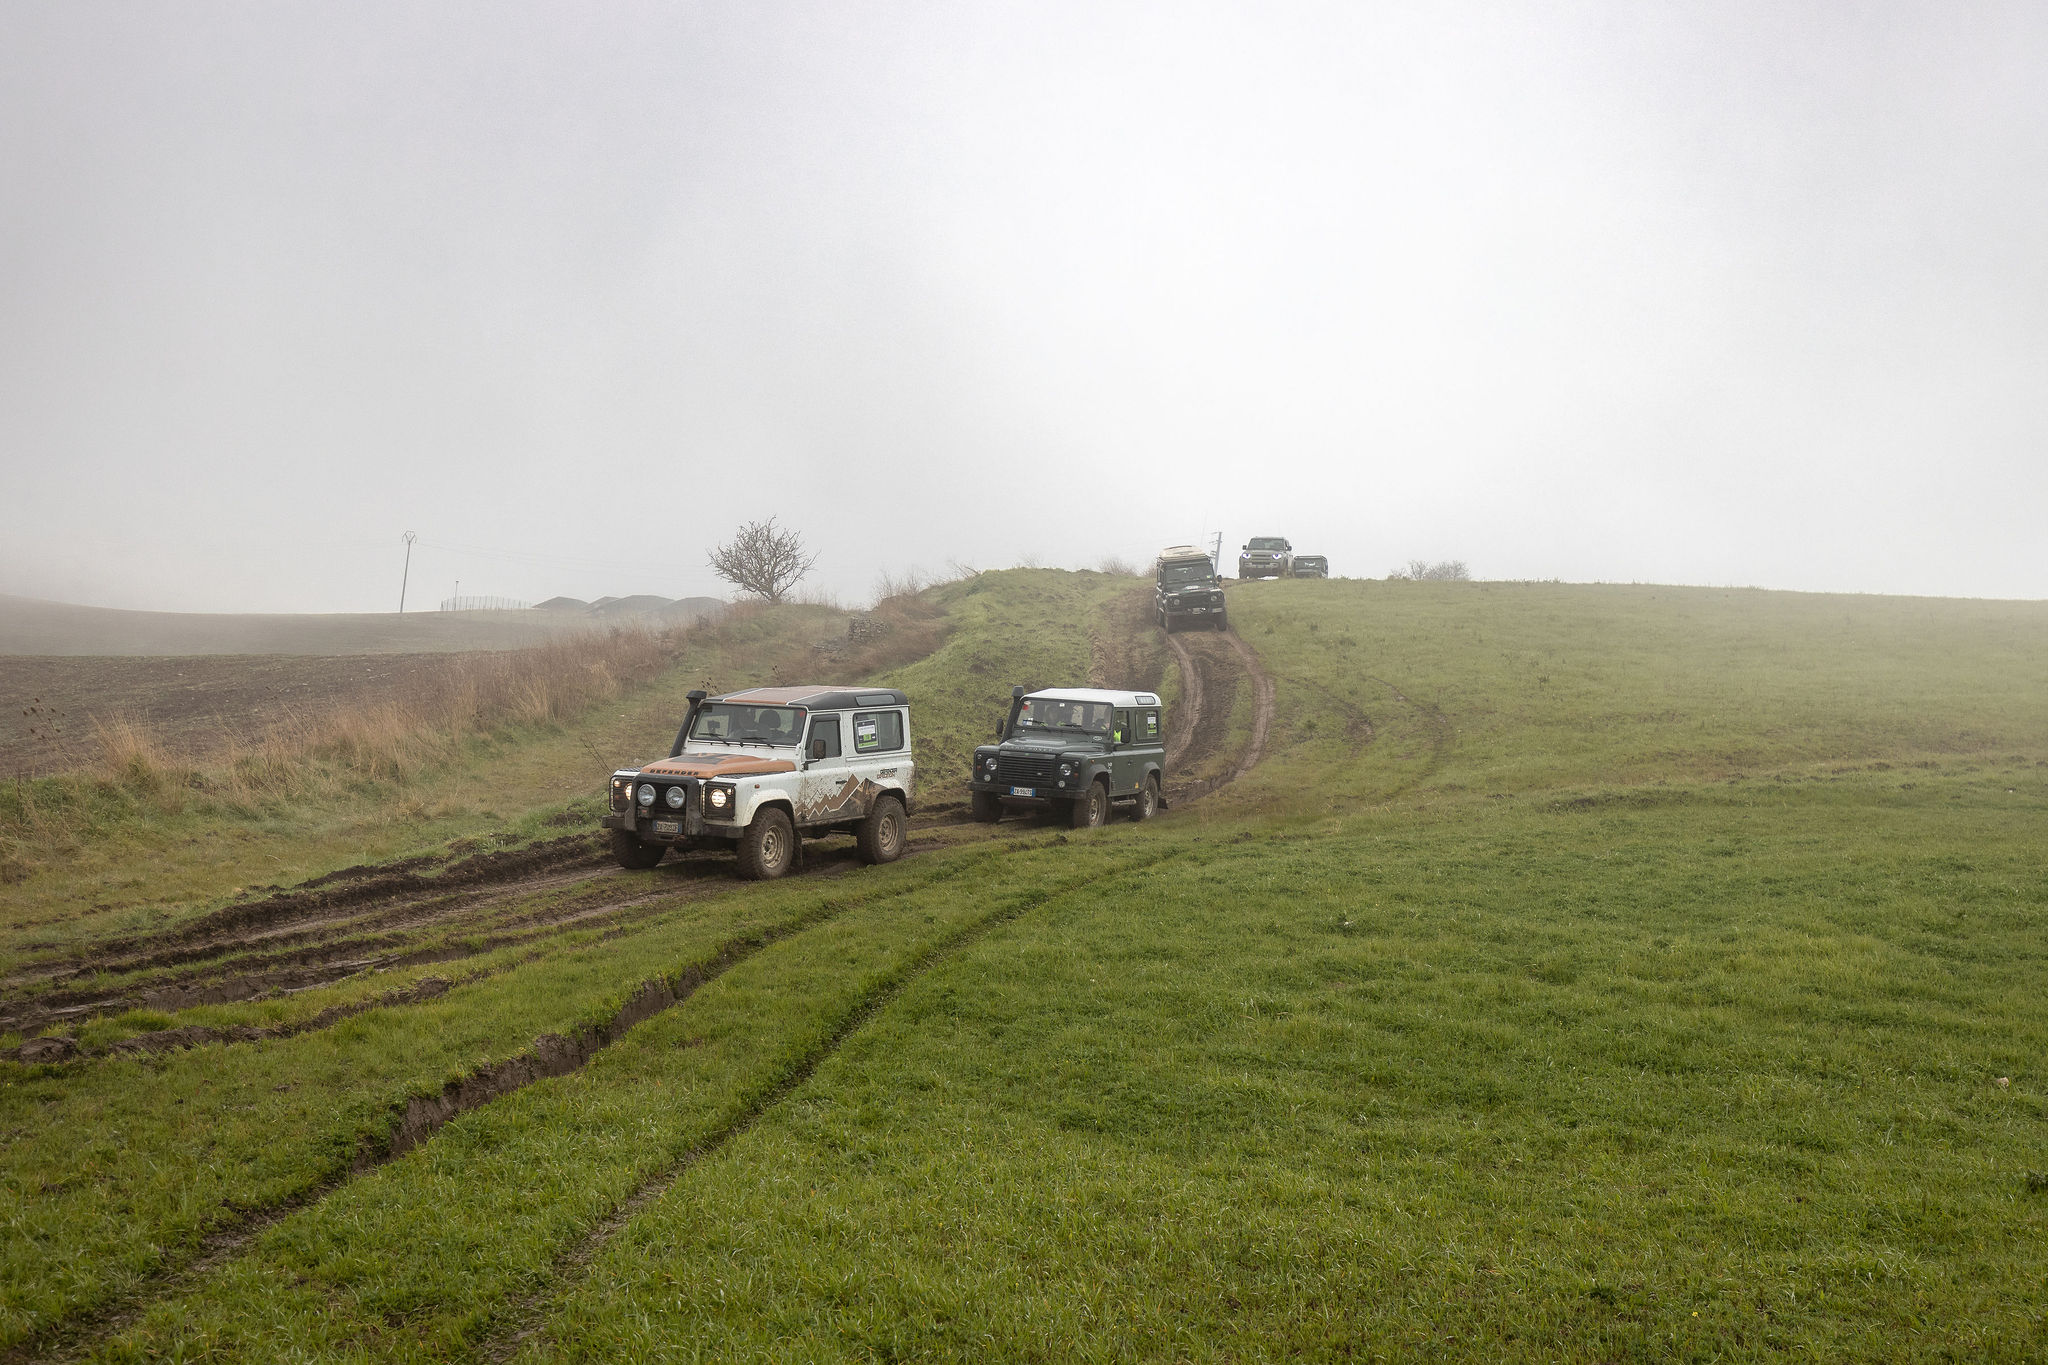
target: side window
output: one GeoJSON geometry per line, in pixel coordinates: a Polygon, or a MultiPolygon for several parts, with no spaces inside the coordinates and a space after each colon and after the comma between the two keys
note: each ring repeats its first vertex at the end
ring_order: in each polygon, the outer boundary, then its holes
{"type": "Polygon", "coordinates": [[[854,752],[858,755],[873,754],[900,750],[904,744],[903,715],[897,711],[855,713],[853,717],[854,735],[854,752]]]}
{"type": "Polygon", "coordinates": [[[838,757],[842,754],[840,717],[836,715],[813,716],[805,751],[807,756],[813,760],[838,757]]]}
{"type": "Polygon", "coordinates": [[[1149,740],[1157,740],[1160,735],[1160,713],[1157,709],[1144,711],[1142,715],[1144,737],[1149,740]]]}

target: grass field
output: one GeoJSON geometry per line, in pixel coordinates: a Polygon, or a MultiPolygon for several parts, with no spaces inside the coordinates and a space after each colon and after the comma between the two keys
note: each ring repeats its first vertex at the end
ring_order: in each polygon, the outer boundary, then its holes
{"type": "MultiPolygon", "coordinates": [[[[1330,582],[1240,584],[1231,617],[1278,685],[1266,761],[1168,820],[1079,833],[1022,825],[881,869],[698,894],[663,869],[630,877],[651,899],[646,918],[466,959],[452,989],[289,1038],[0,1071],[1,1350],[114,1359],[1824,1359],[2033,1360],[2048,1357],[2048,1017],[2048,707],[2048,610],[2041,606],[1649,588],[1330,582]],[[588,1059],[422,1127],[469,1080],[534,1052],[539,1032],[588,1059]],[[623,1027],[650,981],[664,1004],[623,1027]]],[[[999,711],[1010,684],[1105,668],[1179,687],[1156,636],[1127,626],[1128,580],[1041,571],[989,576],[929,593],[947,628],[933,654],[875,670],[914,695],[922,767],[943,774],[999,711]]],[[[372,858],[562,810],[585,747],[673,707],[694,665],[578,721],[495,737],[415,782],[426,817],[392,822],[372,858]]],[[[157,923],[147,892],[79,916],[89,857],[41,873],[10,934],[95,936],[157,923]]],[[[715,648],[766,673],[811,658],[825,622],[763,616],[715,648]]],[[[233,834],[177,874],[197,914],[290,826],[233,834]]],[[[295,999],[178,1015],[222,1024],[372,997],[391,982],[359,977],[295,999]]],[[[229,816],[193,809],[176,838],[231,830],[229,816]]],[[[338,835],[319,835],[304,871],[335,865],[338,835]]],[[[362,821],[338,795],[306,819],[362,821]]]]}

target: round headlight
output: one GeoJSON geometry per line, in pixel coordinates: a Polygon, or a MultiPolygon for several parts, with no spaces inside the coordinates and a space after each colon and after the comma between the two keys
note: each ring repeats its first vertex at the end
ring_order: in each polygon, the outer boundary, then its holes
{"type": "Polygon", "coordinates": [[[1059,771],[1062,776],[1070,776],[1074,770],[1074,765],[1071,763],[1061,763],[1059,771]]]}
{"type": "Polygon", "coordinates": [[[708,799],[714,808],[723,809],[727,806],[729,799],[729,794],[725,788],[712,788],[709,792],[708,799]]]}
{"type": "Polygon", "coordinates": [[[680,809],[686,802],[686,790],[680,786],[675,786],[668,789],[666,795],[666,804],[672,809],[680,809]]]}
{"type": "Polygon", "coordinates": [[[641,784],[638,789],[636,795],[639,804],[643,806],[652,806],[656,797],[655,789],[652,784],[641,784]]]}

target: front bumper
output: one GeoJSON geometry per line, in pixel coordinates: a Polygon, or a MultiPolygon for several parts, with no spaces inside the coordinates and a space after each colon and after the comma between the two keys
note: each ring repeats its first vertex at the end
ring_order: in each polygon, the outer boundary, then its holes
{"type": "Polygon", "coordinates": [[[978,764],[969,779],[970,790],[976,793],[991,794],[1007,801],[1032,801],[1039,802],[1068,800],[1085,790],[1094,773],[1085,766],[1064,777],[1058,773],[1056,763],[1048,770],[1038,770],[1038,765],[1004,763],[993,776],[978,764]]]}
{"type": "Polygon", "coordinates": [[[623,811],[615,807],[601,817],[602,828],[625,831],[648,843],[670,843],[705,837],[737,838],[744,831],[731,819],[706,819],[704,812],[704,783],[696,778],[657,777],[645,779],[658,786],[655,805],[644,807],[633,801],[623,811]],[[683,788],[685,794],[682,806],[673,809],[666,804],[666,792],[673,787],[683,788]]]}

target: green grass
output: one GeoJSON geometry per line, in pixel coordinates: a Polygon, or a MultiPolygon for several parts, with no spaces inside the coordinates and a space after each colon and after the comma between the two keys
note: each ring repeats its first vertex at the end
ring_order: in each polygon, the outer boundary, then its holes
{"type": "Polygon", "coordinates": [[[1487,810],[1455,818],[1366,817],[1337,832],[1204,844],[1008,926],[946,974],[927,977],[764,1123],[636,1218],[570,1297],[535,1358],[703,1359],[1424,1357],[1461,1359],[2036,1358],[2048,1343],[2040,1285],[2048,1202],[2025,1178],[2048,1165],[2039,1059],[2048,1034],[2037,1003],[2048,947],[2037,913],[2048,887],[2038,856],[2039,801],[2020,809],[1940,790],[1909,799],[1869,787],[1753,800],[1706,791],[1664,808],[1600,813],[1487,810]]]}
{"type": "Polygon", "coordinates": [[[1377,800],[1420,783],[1420,795],[1482,794],[1519,798],[1560,790],[1608,791],[1679,781],[1825,778],[1843,766],[1994,763],[2016,775],[2048,764],[2048,708],[2029,702],[2048,670],[2048,604],[1841,596],[1642,586],[1305,581],[1249,583],[1232,591],[1231,618],[1279,681],[1282,721],[1275,762],[1234,795],[1242,805],[1303,811],[1377,800]],[[1354,715],[1366,717],[1381,737],[1369,763],[1344,731],[1354,715]]]}
{"type": "MultiPolygon", "coordinates": [[[[2048,1356],[2048,1095],[2041,983],[2047,975],[2048,613],[2039,606],[1662,589],[1330,581],[1233,588],[1232,619],[1280,681],[1272,755],[1252,776],[1168,821],[933,852],[845,882],[738,888],[611,942],[576,941],[437,1000],[288,1041],[0,1078],[7,1322],[118,1301],[229,1214],[335,1178],[338,1186],[100,1347],[107,1358],[460,1360],[527,1327],[522,1359],[764,1359],[2038,1359],[2048,1356]],[[353,1180],[338,1171],[403,1096],[608,1010],[631,984],[761,924],[806,923],[593,1059],[457,1120],[423,1147],[353,1180]],[[649,1179],[661,1190],[584,1256],[585,1240],[649,1179]]],[[[913,695],[926,782],[980,739],[1011,685],[1072,677],[1127,580],[1031,570],[941,588],[953,630],[936,655],[888,675],[913,695]]]]}
{"type": "Polygon", "coordinates": [[[640,1183],[741,1122],[870,1005],[962,937],[1048,900],[1046,885],[1082,886],[1125,861],[1124,851],[1104,842],[1058,855],[1036,848],[991,847],[876,872],[866,900],[732,970],[567,1077],[536,1085],[458,1120],[431,1143],[281,1222],[223,1276],[194,1295],[161,1305],[106,1355],[149,1360],[200,1343],[217,1356],[265,1360],[292,1349],[338,1350],[362,1341],[399,1354],[459,1351],[522,1294],[543,1283],[549,1264],[640,1183]]]}

